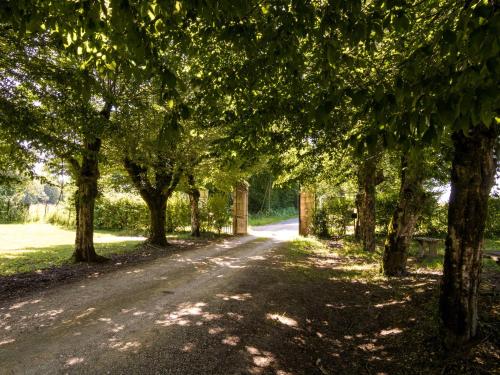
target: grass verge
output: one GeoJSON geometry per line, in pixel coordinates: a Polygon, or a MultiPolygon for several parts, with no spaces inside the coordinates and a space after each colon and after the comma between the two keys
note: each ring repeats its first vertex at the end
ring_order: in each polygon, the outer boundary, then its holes
{"type": "MultiPolygon", "coordinates": [[[[10,251],[4,251],[0,252],[0,276],[6,276],[21,273],[37,271],[48,268],[61,266],[70,263],[70,258],[74,249],[74,245],[57,245],[53,246],[36,248],[26,248],[22,250],[10,251]]],[[[95,244],[96,252],[100,255],[107,257],[113,254],[123,254],[134,250],[141,241],[122,241],[124,242],[98,243],[95,244]]]]}
{"type": "Polygon", "coordinates": [[[294,208],[284,208],[286,209],[272,210],[255,214],[249,214],[249,225],[254,226],[266,225],[275,223],[297,217],[299,212],[294,208]]]}
{"type": "MultiPolygon", "coordinates": [[[[74,249],[75,231],[48,224],[34,223],[30,224],[0,224],[0,276],[6,276],[29,272],[39,272],[45,269],[62,266],[68,264],[74,249]]],[[[95,248],[97,253],[105,257],[133,252],[143,241],[144,237],[130,236],[130,232],[108,231],[97,230],[94,236],[95,248]]],[[[192,239],[189,232],[183,233],[168,234],[168,240],[178,239],[183,240],[192,239]]],[[[203,233],[201,239],[212,239],[220,237],[213,233],[203,233]]]]}

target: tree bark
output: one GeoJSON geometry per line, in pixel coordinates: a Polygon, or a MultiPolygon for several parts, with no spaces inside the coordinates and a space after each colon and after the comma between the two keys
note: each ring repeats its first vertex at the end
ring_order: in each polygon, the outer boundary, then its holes
{"type": "Polygon", "coordinates": [[[446,243],[444,266],[440,297],[440,305],[441,331],[444,345],[449,349],[456,349],[476,336],[478,315],[477,306],[478,288],[480,277],[483,240],[483,236],[487,214],[488,198],[494,179],[496,164],[494,153],[495,144],[498,140],[498,128],[493,125],[489,128],[483,125],[478,125],[465,134],[461,131],[453,133],[452,138],[454,145],[454,156],[452,164],[451,183],[451,193],[449,202],[448,221],[448,232],[446,243]]]}
{"type": "Polygon", "coordinates": [[[162,194],[158,194],[149,196],[147,200],[145,199],[149,209],[150,213],[150,230],[148,240],[149,243],[159,246],[167,246],[168,244],[166,237],[166,208],[168,197],[162,194]]]}
{"type": "Polygon", "coordinates": [[[77,191],[75,197],[76,219],[76,230],[75,249],[73,255],[73,259],[77,262],[84,261],[89,262],[102,261],[104,258],[96,254],[93,241],[94,227],[94,211],[95,201],[98,193],[97,184],[99,176],[98,161],[98,157],[101,145],[101,140],[97,138],[93,140],[85,142],[85,151],[83,154],[81,165],[78,170],[77,181],[77,191]]]}
{"type": "Polygon", "coordinates": [[[420,155],[412,155],[406,154],[402,157],[401,166],[401,181],[398,204],[394,212],[391,220],[388,226],[388,233],[384,248],[383,266],[384,274],[388,276],[400,276],[406,274],[406,265],[409,247],[416,223],[419,217],[426,198],[426,194],[422,186],[423,180],[423,169],[420,155]]]}
{"type": "Polygon", "coordinates": [[[357,199],[358,201],[358,234],[361,238],[365,251],[371,252],[375,251],[375,197],[377,181],[377,159],[372,156],[366,159],[361,165],[358,175],[359,190],[357,199]]]}
{"type": "Polygon", "coordinates": [[[150,213],[150,228],[148,242],[154,245],[161,246],[167,246],[168,244],[166,237],[166,208],[168,200],[180,180],[181,169],[175,173],[168,172],[166,167],[164,168],[158,165],[155,166],[155,186],[150,182],[148,176],[148,169],[131,160],[129,157],[124,159],[124,166],[141,196],[146,203],[150,213]]]}
{"type": "Polygon", "coordinates": [[[191,236],[196,237],[200,237],[200,212],[199,207],[200,191],[196,188],[194,176],[188,174],[189,191],[189,195],[191,211],[191,236]]]}
{"type": "Polygon", "coordinates": [[[360,241],[362,240],[361,231],[360,221],[361,201],[361,185],[359,179],[358,181],[358,192],[355,199],[356,209],[357,216],[356,217],[354,231],[354,237],[356,241],[360,241]]]}

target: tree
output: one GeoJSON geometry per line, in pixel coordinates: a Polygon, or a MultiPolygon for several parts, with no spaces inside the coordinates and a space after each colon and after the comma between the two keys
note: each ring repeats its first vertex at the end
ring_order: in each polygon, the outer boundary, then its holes
{"type": "Polygon", "coordinates": [[[379,155],[367,155],[360,163],[358,173],[358,183],[359,189],[356,197],[357,213],[357,233],[362,241],[365,251],[371,252],[375,252],[375,234],[376,220],[375,216],[376,188],[383,180],[383,174],[377,170],[379,155]]]}
{"type": "Polygon", "coordinates": [[[398,203],[388,227],[388,233],[384,248],[383,269],[386,276],[400,276],[406,274],[406,262],[408,254],[409,245],[421,210],[424,206],[427,194],[424,188],[423,183],[425,172],[425,166],[423,160],[423,153],[413,149],[401,157],[401,179],[398,203]]]}
{"type": "Polygon", "coordinates": [[[39,152],[66,159],[71,167],[71,172],[77,186],[75,200],[77,215],[75,250],[73,257],[75,261],[99,261],[103,259],[96,254],[93,243],[93,211],[97,192],[98,168],[101,139],[108,129],[112,105],[110,81],[102,80],[97,71],[81,70],[79,58],[66,54],[55,46],[51,39],[46,37],[35,38],[20,38],[10,30],[4,34],[2,44],[4,57],[2,81],[11,83],[5,87],[2,100],[3,110],[9,117],[3,123],[16,140],[16,144],[25,144],[39,152]],[[23,121],[16,120],[17,116],[23,121]]]}
{"type": "Polygon", "coordinates": [[[498,128],[479,125],[466,132],[457,132],[452,135],[455,153],[452,165],[451,191],[448,215],[448,233],[446,241],[444,268],[440,299],[440,311],[442,322],[442,330],[444,342],[447,347],[452,348],[467,342],[476,336],[477,332],[478,309],[477,302],[480,278],[483,242],[483,236],[487,215],[489,194],[494,181],[497,161],[494,154],[494,148],[499,147],[498,140],[498,128]]]}
{"type": "Polygon", "coordinates": [[[384,88],[369,101],[375,120],[372,132],[379,132],[388,143],[406,144],[413,139],[428,145],[441,137],[451,136],[454,146],[451,176],[452,192],[448,217],[448,234],[446,243],[444,272],[440,300],[440,316],[443,340],[446,347],[452,349],[460,347],[477,334],[477,286],[479,281],[483,231],[487,208],[487,198],[495,171],[493,152],[498,135],[500,103],[500,94],[497,90],[500,64],[499,39],[500,15],[497,2],[468,1],[448,1],[429,4],[418,2],[412,7],[404,7],[394,4],[390,12],[398,12],[406,18],[405,23],[400,25],[402,38],[397,38],[401,60],[392,71],[392,83],[384,88]]]}
{"type": "Polygon", "coordinates": [[[119,152],[123,160],[123,164],[137,190],[146,203],[150,212],[150,232],[148,240],[152,245],[167,246],[166,231],[166,208],[167,202],[177,186],[184,171],[181,145],[179,143],[181,139],[180,135],[182,131],[179,124],[180,110],[174,103],[173,98],[166,102],[157,98],[162,98],[161,89],[155,81],[150,83],[142,85],[146,95],[140,98],[140,104],[136,106],[131,104],[123,106],[117,116],[123,125],[119,139],[128,139],[124,148],[121,143],[119,152]]]}

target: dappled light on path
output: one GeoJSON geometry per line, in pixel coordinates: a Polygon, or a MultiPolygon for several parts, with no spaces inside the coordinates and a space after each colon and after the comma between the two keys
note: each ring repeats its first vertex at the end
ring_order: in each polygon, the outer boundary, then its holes
{"type": "Polygon", "coordinates": [[[431,344],[435,327],[429,307],[434,303],[438,275],[424,272],[411,274],[408,278],[388,280],[376,273],[374,262],[351,255],[343,255],[340,250],[318,253],[310,251],[298,240],[293,247],[274,237],[266,240],[246,235],[208,247],[175,254],[138,267],[130,267],[114,274],[106,274],[0,306],[0,360],[6,369],[24,373],[73,372],[122,374],[128,373],[215,374],[340,374],[369,373],[406,374],[418,369],[421,373],[438,374],[441,369],[435,366],[438,360],[431,344]],[[24,353],[22,362],[16,353],[24,353]]]}

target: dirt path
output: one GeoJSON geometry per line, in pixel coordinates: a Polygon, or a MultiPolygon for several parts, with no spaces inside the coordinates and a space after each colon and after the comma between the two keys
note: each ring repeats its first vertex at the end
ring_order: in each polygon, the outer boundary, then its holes
{"type": "MultiPolygon", "coordinates": [[[[57,287],[46,292],[33,295],[26,299],[0,307],[0,353],[1,373],[25,374],[68,373],[177,373],[181,374],[208,373],[227,373],[226,369],[218,364],[238,342],[235,336],[220,335],[225,331],[224,321],[238,321],[239,315],[222,306],[228,301],[242,301],[251,298],[250,294],[231,294],[230,286],[238,280],[238,274],[254,262],[264,259],[286,239],[298,233],[296,219],[277,225],[271,225],[254,230],[263,234],[277,233],[274,238],[266,239],[249,236],[228,240],[222,243],[165,257],[140,266],[57,287]],[[183,361],[177,354],[192,351],[192,343],[199,339],[201,326],[207,326],[208,338],[217,338],[220,349],[212,358],[205,358],[200,363],[204,368],[193,368],[193,361],[183,361]]],[[[245,373],[248,363],[236,363],[236,368],[245,373]]]]}
{"type": "Polygon", "coordinates": [[[483,337],[469,358],[460,354],[448,358],[442,357],[436,337],[438,331],[436,319],[439,272],[417,268],[409,277],[388,279],[379,275],[379,260],[349,252],[349,247],[333,240],[326,249],[315,251],[313,245],[307,241],[285,242],[297,233],[297,221],[290,221],[283,224],[254,228],[253,235],[176,253],[83,280],[32,293],[29,297],[0,304],[0,374],[205,374],[209,375],[254,374],[290,375],[385,374],[393,375],[490,374],[498,373],[499,347],[497,330],[499,305],[497,296],[484,298],[480,307],[483,337]],[[269,234],[273,238],[257,238],[269,234]]]}

